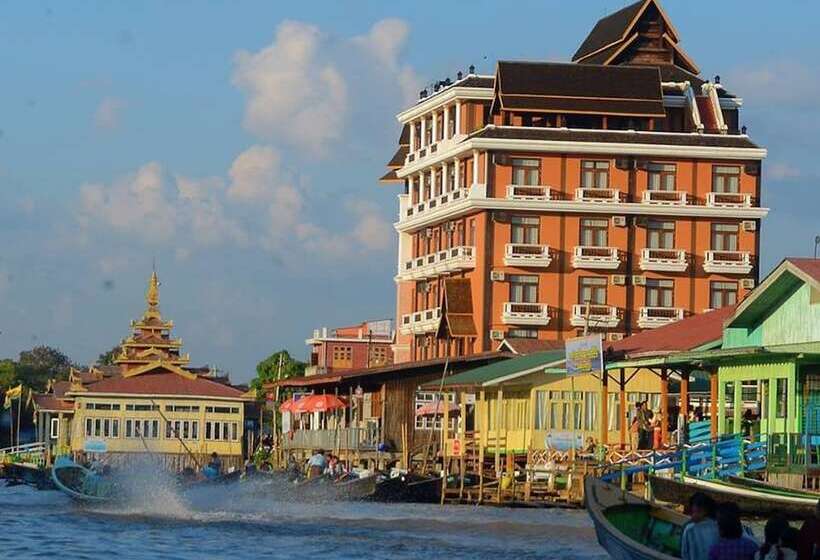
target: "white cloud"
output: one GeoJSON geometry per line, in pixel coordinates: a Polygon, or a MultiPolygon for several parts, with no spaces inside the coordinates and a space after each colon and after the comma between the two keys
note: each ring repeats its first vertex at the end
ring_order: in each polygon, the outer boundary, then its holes
{"type": "Polygon", "coordinates": [[[94,116],[94,123],[96,127],[100,129],[111,130],[117,128],[121,122],[122,114],[127,106],[127,102],[122,99],[114,97],[104,97],[101,101],[96,110],[94,116]]]}
{"type": "Polygon", "coordinates": [[[800,169],[788,163],[782,162],[774,162],[764,166],[764,171],[769,179],[778,180],[786,180],[800,178],[802,174],[800,169]]]}
{"type": "Polygon", "coordinates": [[[738,68],[729,73],[728,79],[723,81],[728,89],[759,104],[770,103],[777,103],[789,105],[795,108],[817,108],[820,95],[820,78],[814,68],[795,60],[784,60],[757,61],[753,66],[738,68]]]}
{"type": "Polygon", "coordinates": [[[353,38],[352,42],[363,49],[379,63],[396,81],[401,91],[404,103],[412,102],[420,88],[422,80],[410,65],[402,65],[399,60],[410,33],[409,25],[403,20],[396,18],[388,18],[376,22],[367,33],[353,38]]]}
{"type": "Polygon", "coordinates": [[[248,236],[239,222],[226,214],[222,200],[224,196],[224,182],[221,178],[215,177],[196,179],[177,175],[176,180],[176,185],[179,198],[179,211],[189,228],[194,242],[203,245],[215,245],[229,241],[241,246],[247,244],[248,236]]]}
{"type": "Polygon", "coordinates": [[[351,239],[359,244],[360,249],[375,251],[382,251],[392,247],[393,243],[392,229],[391,225],[379,212],[379,207],[369,201],[350,201],[347,205],[354,217],[355,224],[351,233],[351,239]]]}
{"type": "Polygon", "coordinates": [[[315,153],[324,153],[329,143],[340,138],[347,110],[347,86],[341,72],[326,57],[325,38],[316,26],[294,21],[284,21],[277,28],[273,42],[257,52],[240,51],[236,54],[233,83],[249,95],[243,122],[246,129],[262,138],[281,140],[315,153]]]}
{"type": "Polygon", "coordinates": [[[235,158],[228,173],[231,181],[228,191],[229,198],[244,201],[258,201],[271,199],[282,176],[281,157],[277,151],[268,146],[255,145],[247,149],[235,158]]]}

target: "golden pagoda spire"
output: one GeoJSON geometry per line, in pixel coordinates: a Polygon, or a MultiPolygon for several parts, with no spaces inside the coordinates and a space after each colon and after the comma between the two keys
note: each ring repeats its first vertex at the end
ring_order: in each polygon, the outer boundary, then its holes
{"type": "Polygon", "coordinates": [[[146,299],[149,311],[158,311],[159,301],[159,282],[155,269],[152,273],[149,283],[148,289],[146,293],[146,299]]]}

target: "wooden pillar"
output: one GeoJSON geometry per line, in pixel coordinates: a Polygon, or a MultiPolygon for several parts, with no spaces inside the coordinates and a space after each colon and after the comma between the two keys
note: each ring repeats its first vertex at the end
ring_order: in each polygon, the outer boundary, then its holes
{"type": "Polygon", "coordinates": [[[661,428],[661,441],[663,445],[668,445],[668,426],[669,418],[668,409],[669,411],[668,402],[669,397],[668,386],[668,370],[664,367],[661,371],[660,380],[660,394],[661,400],[660,404],[661,428]]]}
{"type": "Polygon", "coordinates": [[[627,424],[628,420],[628,416],[626,392],[626,384],[625,371],[622,367],[619,372],[620,408],[620,446],[623,448],[627,442],[627,431],[629,428],[627,424]]]}
{"type": "Polygon", "coordinates": [[[608,373],[605,369],[602,371],[601,388],[600,423],[600,445],[608,445],[608,373]]]}
{"type": "Polygon", "coordinates": [[[714,369],[709,371],[710,377],[710,410],[711,432],[711,436],[713,439],[717,437],[718,433],[718,390],[719,384],[718,373],[716,369],[714,369]]]}
{"type": "Polygon", "coordinates": [[[679,401],[680,411],[684,419],[688,419],[689,405],[689,377],[690,373],[687,369],[680,372],[681,377],[680,388],[680,397],[679,401]]]}

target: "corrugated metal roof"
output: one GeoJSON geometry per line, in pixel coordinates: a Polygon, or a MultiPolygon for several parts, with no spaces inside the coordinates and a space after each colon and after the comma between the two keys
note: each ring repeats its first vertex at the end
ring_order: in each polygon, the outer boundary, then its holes
{"type": "Polygon", "coordinates": [[[565,355],[563,349],[531,354],[499,362],[463,372],[445,379],[444,387],[469,386],[478,386],[513,375],[533,372],[546,366],[564,359],[565,355]]]}

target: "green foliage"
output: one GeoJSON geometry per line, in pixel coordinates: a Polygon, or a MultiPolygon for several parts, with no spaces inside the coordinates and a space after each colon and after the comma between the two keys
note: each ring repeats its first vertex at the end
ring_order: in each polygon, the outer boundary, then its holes
{"type": "Polygon", "coordinates": [[[64,354],[55,348],[42,345],[20,353],[18,361],[8,360],[0,360],[0,387],[5,389],[19,384],[37,391],[44,391],[50,379],[67,380],[72,361],[64,354]]]}
{"type": "Polygon", "coordinates": [[[104,353],[99,354],[97,361],[97,365],[113,365],[115,357],[119,354],[120,350],[120,345],[116,345],[108,351],[104,353]]]}
{"type": "Polygon", "coordinates": [[[304,376],[306,364],[291,357],[291,355],[284,349],[272,354],[257,365],[257,377],[251,381],[251,387],[255,389],[258,395],[261,395],[263,385],[276,381],[278,379],[284,379],[293,377],[304,376]]]}

